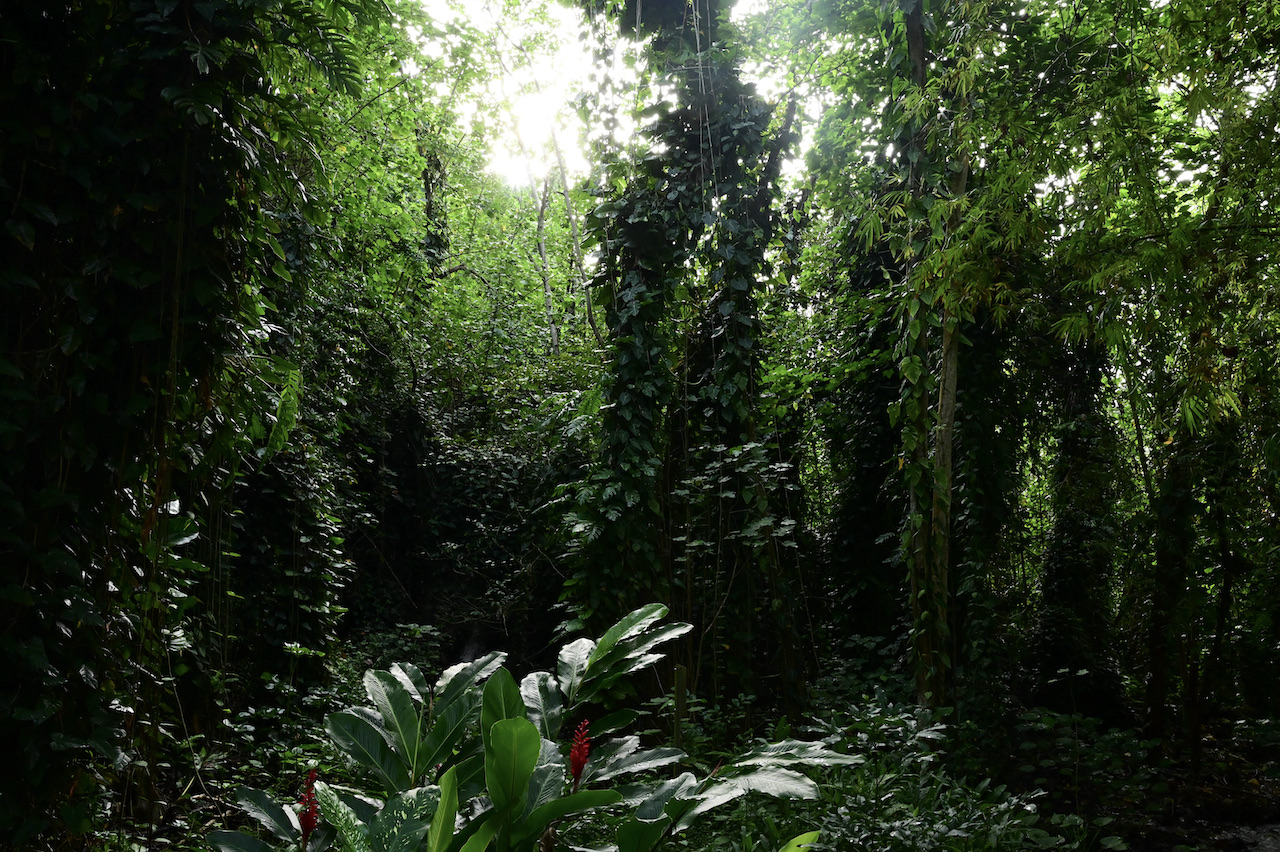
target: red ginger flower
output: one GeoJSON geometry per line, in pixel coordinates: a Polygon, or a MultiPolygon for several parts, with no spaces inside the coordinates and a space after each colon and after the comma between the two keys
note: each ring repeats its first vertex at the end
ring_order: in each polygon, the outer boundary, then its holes
{"type": "Polygon", "coordinates": [[[319,817],[318,806],[314,790],[314,786],[317,776],[317,771],[313,768],[309,773],[303,796],[299,804],[300,809],[299,822],[302,833],[301,849],[305,852],[309,838],[318,825],[319,817]]]}
{"type": "Polygon", "coordinates": [[[590,738],[588,734],[589,721],[583,720],[575,730],[570,751],[570,768],[573,781],[573,791],[577,791],[584,768],[588,759],[590,748],[590,738]]]}

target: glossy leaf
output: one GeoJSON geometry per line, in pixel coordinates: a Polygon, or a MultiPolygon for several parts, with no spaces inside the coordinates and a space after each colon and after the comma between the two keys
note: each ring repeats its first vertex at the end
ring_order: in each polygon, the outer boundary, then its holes
{"type": "Polygon", "coordinates": [[[412,784],[427,768],[418,764],[422,746],[419,711],[410,694],[394,675],[385,671],[368,671],[363,678],[366,692],[382,717],[385,731],[389,734],[392,747],[404,762],[412,784]]]}
{"type": "Polygon", "coordinates": [[[554,676],[546,672],[532,672],[521,681],[520,692],[527,711],[527,717],[537,726],[542,737],[553,741],[558,738],[563,722],[565,708],[559,686],[554,676]]]}
{"type": "Polygon", "coordinates": [[[505,812],[524,804],[528,782],[536,766],[541,749],[541,739],[532,723],[523,717],[503,719],[495,722],[490,731],[489,741],[485,750],[485,779],[489,796],[497,810],[505,812]]]}
{"type": "Polygon", "coordinates": [[[240,787],[236,795],[236,802],[243,810],[253,817],[279,839],[286,842],[296,842],[300,835],[301,830],[296,813],[278,803],[266,792],[255,788],[240,787]]]}
{"type": "Polygon", "coordinates": [[[481,709],[481,731],[487,747],[489,740],[489,731],[497,722],[512,719],[525,719],[526,710],[519,688],[509,671],[500,667],[491,675],[484,688],[481,709]]]}
{"type": "Polygon", "coordinates": [[[362,765],[374,771],[389,794],[409,788],[411,782],[406,765],[392,749],[379,731],[366,719],[347,711],[339,711],[326,718],[325,727],[331,739],[342,751],[362,765]]]}
{"type": "Polygon", "coordinates": [[[458,805],[457,772],[455,767],[450,767],[441,778],[439,787],[440,793],[438,806],[431,820],[427,834],[424,852],[446,852],[453,838],[458,805]]]}

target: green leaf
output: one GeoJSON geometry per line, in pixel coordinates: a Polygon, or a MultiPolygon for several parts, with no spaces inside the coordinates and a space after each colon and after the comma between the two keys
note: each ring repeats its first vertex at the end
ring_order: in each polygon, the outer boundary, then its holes
{"type": "Polygon", "coordinates": [[[425,852],[446,852],[453,836],[458,804],[457,787],[457,767],[450,767],[440,779],[440,795],[438,807],[431,821],[426,841],[425,852]]]}
{"type": "Polygon", "coordinates": [[[557,674],[560,688],[570,706],[576,704],[578,691],[589,660],[596,646],[594,640],[583,637],[563,647],[558,655],[557,674]]]}
{"type": "Polygon", "coordinates": [[[540,751],[537,764],[531,776],[528,787],[528,801],[526,805],[526,813],[531,812],[540,806],[560,796],[565,790],[568,768],[564,757],[555,743],[543,737],[541,741],[540,751]]]}
{"type": "Polygon", "coordinates": [[[526,789],[541,752],[541,739],[532,723],[523,717],[502,719],[493,724],[485,751],[485,778],[490,798],[497,810],[505,812],[524,802],[526,789]]]}
{"type": "Polygon", "coordinates": [[[472,691],[461,695],[450,703],[444,711],[438,715],[423,741],[420,752],[422,756],[421,765],[428,769],[438,764],[445,763],[462,739],[468,727],[476,718],[482,697],[478,691],[472,691]]]}
{"type": "Polygon", "coordinates": [[[284,384],[281,389],[274,423],[268,441],[267,450],[272,453],[279,453],[287,444],[290,433],[296,425],[302,390],[302,375],[299,369],[290,369],[287,374],[284,384]]]}
{"type": "Polygon", "coordinates": [[[395,793],[409,788],[411,783],[406,766],[393,751],[377,728],[367,720],[348,710],[329,714],[324,726],[331,739],[341,750],[358,763],[374,771],[388,793],[395,793]]]}
{"type": "Polygon", "coordinates": [[[279,839],[286,842],[296,842],[300,835],[301,830],[296,814],[273,800],[269,794],[259,789],[247,787],[242,787],[237,790],[236,799],[238,806],[253,817],[279,839]]]}
{"type": "Polygon", "coordinates": [[[499,830],[499,821],[496,814],[491,812],[490,816],[482,823],[476,833],[470,837],[462,847],[460,852],[484,852],[488,847],[499,830]]]}
{"type": "Polygon", "coordinates": [[[796,836],[786,843],[778,852],[798,852],[803,849],[807,849],[817,843],[820,832],[816,830],[796,836]]]}
{"type": "Polygon", "coordinates": [[[520,684],[520,692],[527,710],[527,716],[539,730],[542,737],[553,741],[557,739],[563,722],[565,708],[558,684],[554,676],[547,672],[533,672],[525,677],[520,684]]]}
{"type": "Polygon", "coordinates": [[[521,696],[520,690],[510,672],[501,666],[490,677],[484,688],[481,709],[481,732],[487,748],[489,741],[489,732],[493,725],[500,721],[519,718],[524,719],[526,715],[526,709],[521,696]]]}
{"type": "Polygon", "coordinates": [[[598,745],[583,773],[582,783],[596,783],[613,779],[620,775],[651,770],[677,762],[686,756],[683,751],[669,747],[641,750],[639,736],[632,735],[610,740],[598,745]]]}
{"type": "Polygon", "coordinates": [[[601,655],[598,647],[592,657],[577,696],[578,701],[589,701],[623,677],[660,660],[663,655],[652,650],[656,646],[686,633],[693,628],[687,623],[676,623],[636,635],[629,635],[617,642],[607,654],[601,655]]]}
{"type": "Polygon", "coordinates": [[[533,811],[524,822],[521,828],[521,837],[526,838],[541,833],[546,826],[568,815],[610,806],[623,800],[621,794],[614,790],[580,790],[570,795],[556,799],[541,806],[533,811]]]}
{"type": "Polygon", "coordinates": [[[651,603],[628,614],[607,630],[600,638],[587,663],[588,668],[610,652],[619,641],[642,632],[648,626],[666,616],[668,608],[658,603],[651,603]]]}
{"type": "Polygon", "coordinates": [[[665,810],[675,821],[673,832],[683,831],[701,814],[741,797],[747,792],[745,788],[731,782],[723,782],[702,785],[687,795],[683,790],[679,796],[671,798],[665,810]]]}
{"type": "Polygon", "coordinates": [[[313,787],[322,814],[326,821],[334,827],[339,837],[342,852],[373,852],[370,846],[368,835],[368,828],[338,796],[335,791],[323,782],[317,781],[313,787]]]}
{"type": "Polygon", "coordinates": [[[430,700],[431,694],[430,686],[417,666],[407,663],[392,663],[390,671],[418,704],[425,704],[430,700]]]}
{"type": "Polygon", "coordinates": [[[372,852],[415,852],[427,831],[431,814],[437,809],[441,790],[433,786],[411,789],[391,798],[379,812],[369,827],[368,836],[372,852]]]}
{"type": "Polygon", "coordinates": [[[756,767],[740,774],[733,775],[725,781],[736,784],[747,790],[781,798],[796,798],[809,799],[816,798],[818,794],[817,784],[811,779],[797,771],[776,767],[756,767]]]}
{"type": "Polygon", "coordinates": [[[734,761],[733,767],[762,766],[779,766],[800,764],[817,766],[840,765],[856,765],[866,762],[862,756],[841,754],[832,750],[827,744],[820,742],[789,739],[773,743],[757,746],[734,761]]]}
{"type": "Polygon", "coordinates": [[[649,852],[657,843],[672,824],[671,818],[665,814],[654,820],[642,820],[634,817],[618,828],[616,836],[618,845],[618,852],[649,852]]]}
{"type": "Polygon", "coordinates": [[[273,848],[263,841],[239,831],[213,831],[207,837],[207,842],[211,847],[219,852],[273,852],[273,848]]]}
{"type": "Polygon", "coordinates": [[[382,717],[393,748],[402,759],[408,769],[410,784],[415,783],[428,767],[420,764],[419,759],[422,751],[421,722],[417,708],[409,693],[398,679],[391,672],[370,670],[365,673],[364,684],[366,692],[382,717]]]}
{"type": "Polygon", "coordinates": [[[436,683],[434,693],[436,698],[432,708],[433,715],[442,712],[454,701],[481,680],[487,677],[501,665],[506,655],[501,652],[492,652],[471,662],[457,664],[445,670],[436,683]]]}

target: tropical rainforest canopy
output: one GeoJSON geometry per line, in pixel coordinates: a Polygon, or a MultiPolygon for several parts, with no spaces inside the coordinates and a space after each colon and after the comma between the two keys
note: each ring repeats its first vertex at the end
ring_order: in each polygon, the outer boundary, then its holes
{"type": "MultiPolygon", "coordinates": [[[[789,836],[819,828],[826,849],[1245,848],[1223,832],[1280,819],[1280,7],[1273,0],[27,0],[0,9],[0,833],[16,848],[198,848],[210,831],[248,824],[240,815],[236,789],[274,790],[311,851],[308,771],[350,783],[361,776],[320,735],[321,721],[398,663],[413,663],[426,672],[502,649],[516,674],[561,684],[570,716],[573,695],[557,648],[585,631],[630,685],[599,676],[590,694],[605,710],[642,712],[645,737],[713,775],[719,756],[795,730],[826,739],[807,752],[810,801],[745,804],[689,835],[681,812],[618,831],[620,848],[777,849],[789,836]],[[526,142],[503,82],[544,67],[564,39],[579,40],[592,59],[548,137],[526,142]],[[661,635],[602,631],[643,605],[660,602],[676,623],[661,635]],[[498,177],[493,151],[514,149],[530,164],[527,181],[498,177]]],[[[573,779],[590,785],[588,730],[535,717],[546,750],[559,736],[573,779]]],[[[557,813],[545,835],[502,824],[493,847],[586,848],[557,813]]],[[[463,746],[417,771],[443,808],[463,746]]],[[[484,703],[511,697],[514,680],[483,666],[484,703]]],[[[395,683],[432,705],[418,668],[393,668],[395,683]]],[[[492,750],[507,715],[476,717],[492,750]]],[[[756,751],[743,766],[797,759],[800,752],[756,751]]],[[[323,818],[343,808],[329,786],[317,785],[323,818]]],[[[328,717],[391,720],[398,705],[328,717]]],[[[509,798],[488,775],[487,802],[495,814],[509,798]]]]}

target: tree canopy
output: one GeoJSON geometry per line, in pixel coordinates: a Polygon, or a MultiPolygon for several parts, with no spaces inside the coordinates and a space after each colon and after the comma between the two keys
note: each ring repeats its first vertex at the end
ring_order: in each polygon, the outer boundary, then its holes
{"type": "Polygon", "coordinates": [[[1278,813],[1271,748],[1280,657],[1277,501],[1280,497],[1280,317],[1274,244],[1280,232],[1280,14],[1272,3],[997,0],[588,0],[562,5],[289,0],[75,0],[11,5],[0,13],[0,295],[0,561],[1,684],[0,829],[17,848],[89,848],[111,836],[165,844],[220,815],[231,780],[262,786],[314,756],[295,744],[354,670],[477,657],[502,646],[515,670],[554,669],[550,648],[583,629],[595,636],[652,602],[692,627],[636,667],[635,685],[600,693],[609,710],[646,708],[676,746],[719,713],[750,733],[813,721],[838,703],[908,702],[950,721],[952,767],[1092,817],[1119,818],[1132,842],[1173,819],[1107,801],[1107,777],[1063,782],[1016,756],[1048,745],[1055,725],[1129,733],[1122,765],[1161,774],[1148,791],[1171,808],[1210,809],[1226,789],[1259,820],[1278,813]],[[552,60],[569,17],[594,63],[537,151],[504,93],[543,88],[530,74],[552,60]],[[499,148],[527,158],[529,179],[513,184],[492,165],[499,148]]]}

